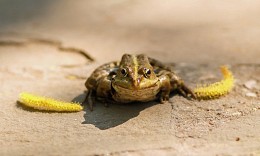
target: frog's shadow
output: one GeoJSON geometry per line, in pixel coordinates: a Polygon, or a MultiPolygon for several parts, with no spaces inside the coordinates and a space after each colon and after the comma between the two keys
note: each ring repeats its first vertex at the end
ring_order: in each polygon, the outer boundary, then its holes
{"type": "MultiPolygon", "coordinates": [[[[113,103],[108,105],[110,106],[106,107],[105,108],[104,103],[103,103],[99,101],[95,100],[94,110],[90,111],[87,105],[88,104],[83,104],[85,113],[84,116],[85,121],[81,123],[84,124],[91,124],[100,129],[100,130],[104,130],[115,127],[124,123],[133,118],[138,116],[141,111],[145,109],[154,105],[158,104],[158,102],[154,101],[153,102],[139,103],[119,104],[113,103]]],[[[71,101],[76,102],[82,102],[87,94],[80,94],[80,95],[76,97],[71,101]]]]}

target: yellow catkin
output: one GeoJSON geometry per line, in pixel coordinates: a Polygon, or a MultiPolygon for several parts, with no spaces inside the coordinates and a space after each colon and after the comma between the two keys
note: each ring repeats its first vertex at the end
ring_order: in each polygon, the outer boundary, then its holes
{"type": "Polygon", "coordinates": [[[234,85],[234,79],[233,75],[229,69],[225,66],[222,66],[221,69],[222,75],[223,73],[223,78],[221,81],[211,84],[198,87],[194,89],[194,93],[195,93],[198,99],[203,99],[207,100],[208,99],[212,99],[219,98],[219,97],[227,94],[230,92],[234,85]]]}
{"type": "Polygon", "coordinates": [[[20,103],[26,106],[39,110],[49,111],[62,112],[75,112],[83,110],[83,108],[80,104],[76,103],[70,103],[56,100],[49,98],[38,96],[28,93],[21,93],[20,96],[20,103]]]}

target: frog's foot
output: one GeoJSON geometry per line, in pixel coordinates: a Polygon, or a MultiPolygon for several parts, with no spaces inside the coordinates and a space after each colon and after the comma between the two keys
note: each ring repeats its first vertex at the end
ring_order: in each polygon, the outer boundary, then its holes
{"type": "Polygon", "coordinates": [[[163,104],[164,103],[168,101],[169,101],[169,92],[162,92],[159,98],[161,104],[162,103],[163,104]]]}
{"type": "Polygon", "coordinates": [[[104,104],[105,107],[109,107],[109,105],[106,101],[104,104]]]}
{"type": "Polygon", "coordinates": [[[101,97],[96,97],[97,100],[104,104],[105,107],[109,107],[110,102],[109,101],[107,98],[101,97]]]}
{"type": "Polygon", "coordinates": [[[182,94],[184,97],[196,99],[196,96],[192,90],[184,84],[183,83],[180,87],[179,86],[177,90],[180,92],[181,96],[182,94]]]}
{"type": "Polygon", "coordinates": [[[169,101],[169,97],[162,97],[164,96],[160,97],[160,103],[164,104],[165,102],[169,101]]]}
{"type": "Polygon", "coordinates": [[[87,103],[89,106],[90,111],[93,111],[93,107],[92,94],[92,90],[89,90],[84,101],[82,102],[84,103],[88,102],[87,103]]]}

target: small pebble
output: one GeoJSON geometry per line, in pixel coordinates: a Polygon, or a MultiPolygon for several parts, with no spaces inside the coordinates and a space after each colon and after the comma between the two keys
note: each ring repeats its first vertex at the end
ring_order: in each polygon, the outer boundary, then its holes
{"type": "Polygon", "coordinates": [[[252,97],[257,97],[256,93],[250,92],[249,92],[245,94],[247,95],[245,96],[252,97]]]}
{"type": "Polygon", "coordinates": [[[236,112],[232,113],[232,116],[239,116],[243,113],[239,112],[236,112]]]}
{"type": "Polygon", "coordinates": [[[250,80],[246,82],[245,81],[244,86],[249,89],[257,88],[257,82],[254,80],[250,80]]]}

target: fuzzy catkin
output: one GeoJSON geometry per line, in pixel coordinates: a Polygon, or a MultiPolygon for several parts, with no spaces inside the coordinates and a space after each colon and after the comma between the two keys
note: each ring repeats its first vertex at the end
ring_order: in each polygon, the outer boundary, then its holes
{"type": "Polygon", "coordinates": [[[70,103],[61,101],[43,97],[34,95],[29,93],[21,93],[20,96],[20,100],[19,100],[23,105],[39,110],[51,111],[60,112],[75,112],[83,110],[83,108],[80,104],[76,103],[70,103]]]}
{"type": "Polygon", "coordinates": [[[195,93],[198,99],[203,99],[205,100],[219,98],[219,97],[227,94],[230,92],[234,85],[234,78],[232,73],[226,66],[222,66],[221,69],[221,71],[223,75],[223,80],[220,81],[215,83],[204,86],[198,87],[194,89],[194,93],[195,93]]]}

